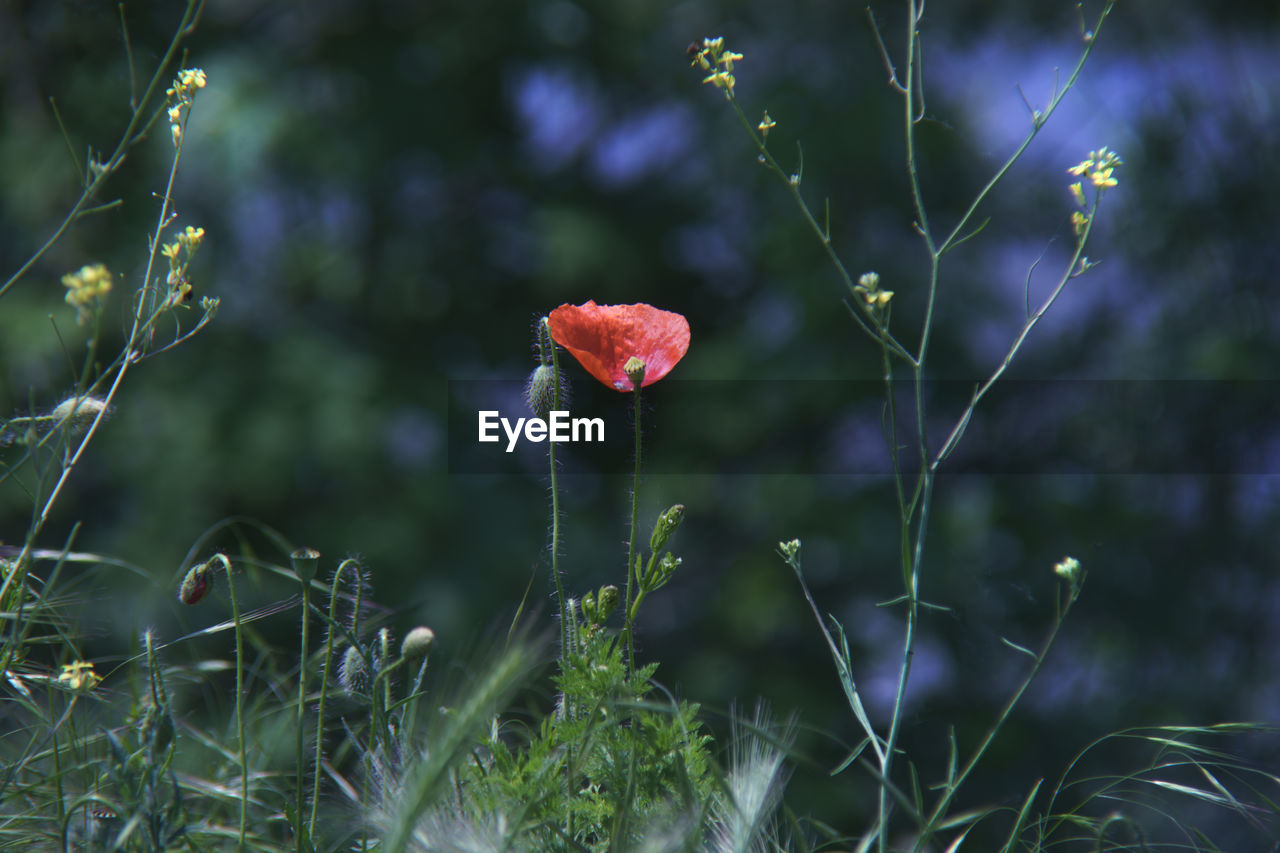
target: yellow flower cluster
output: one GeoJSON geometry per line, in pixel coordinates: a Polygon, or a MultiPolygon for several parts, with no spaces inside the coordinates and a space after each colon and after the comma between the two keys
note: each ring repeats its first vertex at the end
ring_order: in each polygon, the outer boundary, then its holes
{"type": "MultiPolygon", "coordinates": [[[[1077,176],[1086,175],[1095,188],[1102,190],[1117,186],[1118,181],[1113,175],[1114,168],[1123,164],[1121,158],[1113,151],[1104,146],[1100,150],[1090,152],[1089,158],[1067,170],[1069,174],[1077,176]]],[[[1072,191],[1078,201],[1084,198],[1079,183],[1073,185],[1072,191]]]]}
{"type": "Polygon", "coordinates": [[[715,38],[704,38],[701,46],[691,44],[688,51],[692,59],[691,64],[711,73],[703,79],[703,84],[710,83],[726,91],[726,96],[730,96],[735,84],[733,72],[735,62],[743,59],[743,55],[725,49],[723,36],[715,38]]]}
{"type": "Polygon", "coordinates": [[[77,661],[62,666],[62,670],[58,678],[58,683],[76,692],[86,692],[91,690],[101,682],[101,677],[95,673],[92,662],[77,661]]]}
{"type": "Polygon", "coordinates": [[[174,242],[162,244],[160,252],[169,261],[169,271],[167,277],[170,292],[160,310],[164,310],[188,303],[192,296],[193,288],[187,276],[189,264],[196,251],[202,243],[205,235],[205,230],[200,227],[188,226],[178,234],[174,242]]]}
{"type": "Polygon", "coordinates": [[[207,77],[204,71],[198,68],[181,69],[172,86],[165,92],[172,102],[167,112],[175,147],[180,145],[182,137],[184,118],[194,100],[195,91],[206,87],[207,77]]]}
{"type": "Polygon", "coordinates": [[[894,292],[889,290],[879,290],[880,278],[877,272],[868,272],[861,275],[858,280],[858,284],[853,288],[856,294],[860,295],[869,308],[884,309],[894,296],[894,292]]]}
{"type": "Polygon", "coordinates": [[[77,310],[77,322],[82,325],[100,301],[112,289],[113,277],[104,264],[85,265],[76,272],[62,276],[61,283],[68,289],[65,298],[66,302],[77,310]]]}

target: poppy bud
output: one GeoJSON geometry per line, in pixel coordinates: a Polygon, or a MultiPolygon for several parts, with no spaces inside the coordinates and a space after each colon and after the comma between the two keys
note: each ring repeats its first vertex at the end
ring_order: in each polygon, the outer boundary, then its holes
{"type": "MultiPolygon", "coordinates": [[[[536,416],[544,420],[548,419],[550,412],[556,408],[557,381],[555,369],[549,364],[540,364],[530,375],[525,387],[525,401],[536,416]]],[[[564,399],[561,395],[562,406],[564,399]]]]}
{"type": "Polygon", "coordinates": [[[364,687],[367,670],[365,659],[359,648],[355,646],[349,646],[344,654],[338,673],[338,684],[346,692],[351,693],[356,692],[364,687]]]}
{"type": "Polygon", "coordinates": [[[290,556],[291,564],[294,572],[304,584],[309,584],[316,576],[318,565],[318,561],[321,555],[317,550],[307,547],[302,547],[292,552],[290,556]]]}
{"type": "Polygon", "coordinates": [[[646,366],[644,360],[632,355],[624,365],[623,371],[634,387],[640,387],[643,382],[646,366]]]}
{"type": "Polygon", "coordinates": [[[651,551],[656,553],[665,547],[670,537],[681,524],[685,510],[684,505],[676,504],[671,507],[660,515],[656,523],[651,536],[650,547],[651,551]]]}
{"type": "Polygon", "coordinates": [[[418,660],[426,657],[434,643],[435,635],[433,630],[425,626],[418,626],[413,629],[405,636],[401,646],[401,657],[410,660],[418,660]]]}
{"type": "Polygon", "coordinates": [[[194,605],[203,599],[212,587],[213,572],[207,562],[194,567],[187,573],[182,582],[178,597],[181,603],[189,605],[194,605]]]}

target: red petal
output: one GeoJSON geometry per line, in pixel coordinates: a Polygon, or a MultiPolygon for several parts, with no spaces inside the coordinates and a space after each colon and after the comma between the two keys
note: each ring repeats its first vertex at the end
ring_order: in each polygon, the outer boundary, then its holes
{"type": "Polygon", "coordinates": [[[642,386],[647,386],[663,378],[687,352],[690,338],[689,326],[685,316],[640,303],[631,305],[596,305],[592,300],[580,306],[564,304],[552,311],[548,318],[549,329],[554,340],[568,350],[594,377],[615,390],[630,391],[633,386],[622,368],[633,355],[643,360],[646,368],[642,386]]]}

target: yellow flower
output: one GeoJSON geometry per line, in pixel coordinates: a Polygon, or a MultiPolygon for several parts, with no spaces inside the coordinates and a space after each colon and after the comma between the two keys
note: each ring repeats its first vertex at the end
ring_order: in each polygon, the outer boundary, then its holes
{"type": "Polygon", "coordinates": [[[205,230],[201,227],[186,226],[184,232],[179,235],[178,239],[192,250],[198,247],[201,243],[205,234],[205,230]]]}
{"type": "Polygon", "coordinates": [[[1084,231],[1089,221],[1087,216],[1079,211],[1072,212],[1071,220],[1074,230],[1077,236],[1081,235],[1084,231]]]}
{"type": "Polygon", "coordinates": [[[763,115],[762,121],[758,124],[757,129],[766,139],[770,130],[776,126],[776,122],[771,118],[766,110],[763,115]]]}
{"type": "Polygon", "coordinates": [[[733,71],[733,62],[743,60],[743,55],[729,51],[725,51],[720,55],[718,60],[724,67],[725,71],[733,71]]]}
{"type": "Polygon", "coordinates": [[[1089,175],[1090,179],[1095,187],[1102,189],[1117,186],[1118,182],[1112,175],[1113,170],[1110,166],[1106,168],[1096,170],[1089,175]]]}
{"type": "Polygon", "coordinates": [[[179,72],[179,80],[182,85],[190,89],[194,89],[205,88],[207,81],[207,77],[205,72],[199,68],[193,68],[189,69],[185,69],[179,72]]]}
{"type": "Polygon", "coordinates": [[[724,71],[716,71],[704,78],[703,83],[712,83],[716,86],[730,92],[734,89],[735,79],[731,73],[724,71]]]}
{"type": "Polygon", "coordinates": [[[1080,176],[1093,165],[1092,159],[1083,161],[1067,170],[1068,173],[1076,176],[1080,176]]]}
{"type": "Polygon", "coordinates": [[[103,264],[85,265],[77,272],[64,275],[60,281],[68,289],[64,300],[77,309],[77,321],[82,324],[88,316],[87,307],[111,291],[113,282],[112,275],[103,264]]]}
{"type": "Polygon", "coordinates": [[[1069,189],[1074,200],[1080,206],[1086,206],[1086,199],[1084,195],[1081,182],[1077,181],[1069,186],[1069,189]]]}
{"type": "Polygon", "coordinates": [[[91,662],[77,661],[63,666],[57,682],[76,692],[86,692],[93,689],[102,679],[95,673],[91,662]]]}

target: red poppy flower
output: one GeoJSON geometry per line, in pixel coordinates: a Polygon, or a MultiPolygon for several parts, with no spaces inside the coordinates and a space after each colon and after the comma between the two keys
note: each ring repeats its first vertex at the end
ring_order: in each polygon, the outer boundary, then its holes
{"type": "Polygon", "coordinates": [[[565,304],[552,311],[548,318],[549,329],[554,340],[569,351],[596,379],[619,391],[630,391],[634,387],[623,367],[633,357],[641,359],[645,366],[642,386],[647,386],[663,378],[687,352],[690,338],[689,324],[683,315],[655,308],[643,303],[628,305],[596,305],[593,300],[579,306],[565,304]]]}

